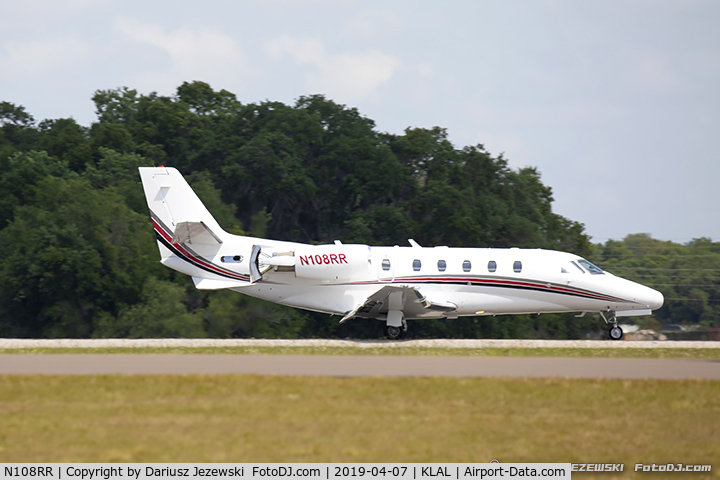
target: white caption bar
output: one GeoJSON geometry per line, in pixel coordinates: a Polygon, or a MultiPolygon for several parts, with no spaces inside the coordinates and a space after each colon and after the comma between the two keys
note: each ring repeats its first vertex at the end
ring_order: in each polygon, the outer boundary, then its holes
{"type": "Polygon", "coordinates": [[[71,463],[55,464],[27,463],[23,464],[0,464],[0,479],[88,480],[163,480],[185,478],[199,479],[203,478],[268,480],[294,478],[330,480],[341,479],[395,479],[416,480],[420,479],[447,480],[502,478],[571,479],[571,464],[532,464],[488,463],[466,464],[366,464],[326,463],[260,464],[245,463],[231,464],[202,464],[180,463],[156,464],[93,464],[71,463]]]}

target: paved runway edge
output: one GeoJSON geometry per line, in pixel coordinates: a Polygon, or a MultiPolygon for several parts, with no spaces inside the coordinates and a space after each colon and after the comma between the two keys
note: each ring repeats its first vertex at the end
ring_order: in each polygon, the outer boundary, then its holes
{"type": "Polygon", "coordinates": [[[372,340],[269,339],[0,339],[0,349],[63,348],[180,348],[207,347],[345,347],[368,348],[404,348],[411,347],[434,348],[597,348],[605,349],[644,348],[669,348],[720,349],[720,342],[716,341],[614,341],[592,340],[490,340],[486,339],[470,340],[441,339],[400,341],[372,340]]]}
{"type": "Polygon", "coordinates": [[[0,354],[0,375],[90,375],[113,374],[138,375],[237,374],[350,377],[521,377],[543,378],[552,377],[577,378],[650,379],[681,380],[686,379],[701,379],[720,380],[720,362],[703,360],[657,359],[575,358],[478,357],[365,356],[359,355],[338,356],[318,355],[203,355],[188,354],[172,355],[65,354],[49,355],[35,354],[23,355],[0,354]]]}

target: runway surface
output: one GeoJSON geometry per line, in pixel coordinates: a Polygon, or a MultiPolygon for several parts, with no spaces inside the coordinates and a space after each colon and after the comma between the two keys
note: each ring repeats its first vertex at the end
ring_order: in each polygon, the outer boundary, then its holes
{"type": "Polygon", "coordinates": [[[0,355],[0,374],[90,375],[107,374],[247,374],[351,377],[368,376],[409,377],[439,376],[444,377],[549,377],[639,379],[720,379],[720,361],[673,359],[565,358],[515,357],[447,357],[380,356],[266,355],[181,355],[159,354],[120,355],[112,354],[58,354],[46,355],[24,354],[0,355]]]}
{"type": "Polygon", "coordinates": [[[648,349],[661,348],[720,349],[720,341],[621,341],[599,340],[524,340],[502,339],[436,339],[393,341],[383,340],[272,339],[95,339],[0,339],[0,349],[63,348],[181,348],[208,347],[343,347],[366,348],[384,348],[388,349],[414,347],[427,348],[579,348],[623,349],[632,348],[648,349]]]}

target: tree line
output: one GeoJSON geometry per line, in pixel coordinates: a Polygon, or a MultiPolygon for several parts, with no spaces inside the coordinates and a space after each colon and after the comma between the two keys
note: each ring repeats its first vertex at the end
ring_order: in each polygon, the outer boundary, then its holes
{"type": "Polygon", "coordinates": [[[682,244],[654,239],[648,234],[632,234],[625,237],[622,241],[610,240],[603,244],[594,245],[590,259],[612,273],[661,291],[665,298],[665,305],[655,312],[653,316],[640,319],[639,323],[644,327],[658,329],[663,325],[672,324],[705,329],[712,327],[720,327],[720,242],[713,242],[708,238],[701,238],[682,244]]]}
{"type": "MultiPolygon", "coordinates": [[[[97,120],[86,128],[70,118],[38,121],[20,105],[0,102],[0,278],[0,337],[381,337],[381,322],[360,319],[339,326],[335,318],[266,303],[232,292],[196,291],[187,277],[161,266],[136,167],[163,165],[179,168],[222,226],[232,233],[311,243],[343,242],[376,245],[405,244],[410,237],[425,245],[546,248],[574,252],[642,280],[649,255],[632,247],[637,238],[593,246],[580,223],[552,213],[552,193],[535,168],[511,169],[503,155],[493,156],[480,145],[455,148],[443,128],[409,128],[401,135],[378,132],[373,121],[355,110],[318,95],[301,97],[292,106],[274,102],[244,104],[226,90],[215,91],[204,82],[183,83],[172,96],[142,95],[128,87],[94,92],[97,120]]],[[[549,314],[538,316],[491,317],[417,321],[410,330],[415,337],[516,338],[579,338],[603,325],[595,319],[549,314]]],[[[672,296],[687,299],[671,303],[657,314],[658,319],[717,324],[716,292],[702,286],[690,291],[674,283],[672,296]]],[[[700,247],[713,257],[720,247],[702,238],[691,245],[665,245],[656,263],[696,258],[684,252],[700,247]]]]}

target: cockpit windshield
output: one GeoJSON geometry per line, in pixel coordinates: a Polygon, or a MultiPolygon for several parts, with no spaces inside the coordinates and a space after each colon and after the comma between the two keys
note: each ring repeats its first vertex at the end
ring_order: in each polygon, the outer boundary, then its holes
{"type": "Polygon", "coordinates": [[[584,259],[578,259],[577,262],[578,263],[589,272],[594,275],[599,274],[604,274],[603,270],[596,266],[590,262],[584,259]]]}

